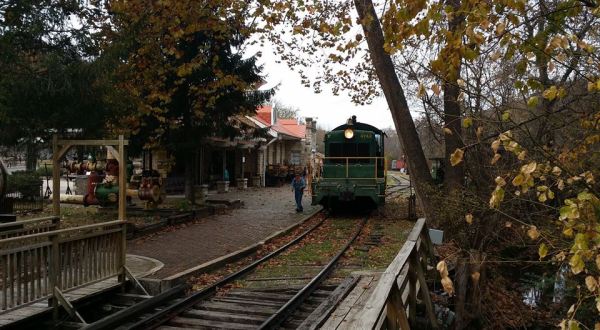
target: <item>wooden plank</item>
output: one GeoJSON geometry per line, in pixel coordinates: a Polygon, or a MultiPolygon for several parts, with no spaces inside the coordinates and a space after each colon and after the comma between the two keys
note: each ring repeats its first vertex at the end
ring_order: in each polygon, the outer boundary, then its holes
{"type": "Polygon", "coordinates": [[[227,293],[226,297],[229,298],[231,297],[241,299],[267,301],[271,301],[286,302],[294,296],[293,294],[287,294],[265,293],[260,293],[248,291],[233,291],[228,293],[227,293]]]}
{"type": "Polygon", "coordinates": [[[35,248],[32,252],[31,258],[32,262],[32,269],[31,267],[32,276],[31,287],[32,285],[31,296],[31,301],[35,300],[38,298],[38,294],[39,290],[38,283],[40,277],[39,270],[38,249],[39,248],[35,248]]]}
{"type": "Polygon", "coordinates": [[[55,133],[52,139],[52,148],[53,152],[52,159],[52,175],[53,179],[52,190],[52,195],[53,215],[60,218],[60,163],[58,137],[55,133]]]}
{"type": "MultiPolygon", "coordinates": [[[[96,140],[57,140],[57,144],[61,146],[70,146],[68,147],[77,146],[118,146],[121,140],[122,139],[100,139],[96,140]]],[[[123,143],[126,147],[128,144],[128,140],[123,140],[123,143]]]]}
{"type": "Polygon", "coordinates": [[[270,316],[278,310],[278,307],[268,306],[255,306],[245,305],[234,303],[225,303],[213,301],[208,301],[194,306],[195,309],[212,311],[229,312],[234,312],[240,314],[253,315],[270,316]]]}
{"type": "Polygon", "coordinates": [[[73,276],[73,271],[72,262],[73,264],[72,246],[73,244],[69,242],[61,244],[62,256],[61,254],[62,260],[63,278],[63,282],[61,287],[64,289],[72,287],[74,285],[73,276]]]}
{"type": "MultiPolygon", "coordinates": [[[[417,287],[417,277],[414,269],[409,272],[408,277],[408,283],[409,287],[408,298],[409,319],[412,325],[415,325],[416,319],[416,306],[417,292],[418,294],[417,287]]],[[[401,288],[401,292],[405,292],[401,288]]]]}
{"type": "Polygon", "coordinates": [[[118,161],[119,165],[119,173],[118,182],[119,186],[118,207],[118,220],[126,220],[126,170],[126,163],[127,157],[126,152],[125,145],[127,145],[123,135],[119,135],[118,142],[118,149],[119,157],[118,161]]]}
{"type": "Polygon", "coordinates": [[[82,241],[78,241],[76,245],[77,257],[75,267],[77,275],[77,283],[78,285],[84,283],[85,279],[84,277],[83,264],[85,249],[85,248],[82,241]]]}
{"type": "Polygon", "coordinates": [[[92,261],[93,267],[92,274],[95,279],[101,277],[99,269],[100,265],[100,261],[99,257],[101,252],[100,251],[100,243],[103,237],[97,237],[93,239],[93,263],[92,261]]]}
{"type": "Polygon", "coordinates": [[[105,237],[102,241],[101,254],[101,276],[104,277],[108,275],[108,242],[111,236],[107,236],[109,237],[105,237]]]}
{"type": "Polygon", "coordinates": [[[424,301],[429,319],[430,325],[434,330],[438,328],[437,320],[429,292],[423,270],[420,265],[416,260],[413,260],[413,265],[415,268],[417,274],[417,278],[421,286],[422,294],[422,300],[424,301]]]}
{"type": "MultiPolygon", "coordinates": [[[[127,157],[126,153],[124,136],[119,134],[119,142],[118,147],[119,157],[119,173],[118,182],[119,186],[118,205],[118,219],[125,221],[126,219],[126,190],[127,186],[126,179],[126,163],[127,157]]],[[[119,282],[125,282],[126,278],[126,272],[125,268],[126,262],[126,226],[123,224],[120,241],[119,252],[119,261],[118,270],[120,273],[119,278],[119,282]]]]}
{"type": "Polygon", "coordinates": [[[56,298],[71,317],[78,320],[82,323],[87,324],[83,318],[81,316],[75,309],[71,303],[65,298],[60,290],[56,287],[54,287],[54,297],[56,298]]]}
{"type": "Polygon", "coordinates": [[[330,296],[333,290],[315,290],[315,291],[311,293],[311,295],[312,297],[327,298],[330,296]]]}
{"type": "Polygon", "coordinates": [[[24,225],[20,223],[22,221],[17,221],[19,222],[14,222],[4,223],[0,224],[0,237],[2,237],[2,239],[8,238],[11,236],[21,234],[27,232],[27,229],[25,229],[24,225]]]}
{"type": "Polygon", "coordinates": [[[22,253],[16,253],[15,258],[16,256],[16,268],[15,270],[17,295],[16,296],[16,305],[22,304],[22,253]]]}
{"type": "MultiPolygon", "coordinates": [[[[421,261],[426,265],[426,259],[420,260],[419,255],[419,249],[422,245],[426,246],[427,242],[423,244],[423,239],[428,240],[428,236],[422,239],[422,235],[426,227],[425,218],[417,219],[417,222],[409,234],[405,243],[398,254],[383,274],[377,286],[365,305],[354,318],[351,328],[367,329],[375,327],[380,322],[382,313],[386,315],[387,323],[387,327],[392,328],[399,326],[406,326],[404,322],[407,316],[404,301],[408,300],[411,318],[415,311],[417,290],[416,278],[409,278],[409,288],[404,290],[406,274],[401,274],[406,272],[406,263],[410,262],[408,273],[412,277],[418,268],[422,273],[421,261]],[[387,305],[387,310],[383,310],[385,305],[387,305]]],[[[419,283],[421,287],[426,286],[426,283],[419,283]]],[[[433,323],[434,328],[437,325],[433,323]]],[[[426,287],[424,293],[427,292],[426,287]]],[[[417,279],[421,282],[420,278],[417,279]]]]}
{"type": "Polygon", "coordinates": [[[243,299],[227,298],[212,298],[211,301],[224,302],[228,303],[230,302],[239,304],[243,304],[261,306],[270,306],[279,308],[283,305],[280,303],[268,301],[247,300],[243,299]]]}
{"type": "Polygon", "coordinates": [[[407,241],[403,246],[398,254],[380,278],[375,289],[367,301],[363,309],[358,313],[360,314],[357,318],[357,322],[356,327],[362,329],[371,328],[373,324],[377,323],[379,316],[385,305],[392,287],[395,283],[397,277],[402,268],[407,261],[414,246],[415,242],[407,241]]]}
{"type": "Polygon", "coordinates": [[[8,294],[7,285],[9,268],[8,260],[8,256],[3,256],[1,257],[2,261],[2,273],[1,271],[2,278],[2,303],[1,307],[2,310],[6,310],[8,307],[7,292],[8,294]]]}
{"type": "Polygon", "coordinates": [[[29,274],[29,260],[28,262],[29,255],[29,251],[23,251],[22,253],[23,265],[23,271],[22,275],[23,279],[23,303],[29,302],[29,283],[30,279],[29,274]]]}
{"type": "Polygon", "coordinates": [[[333,312],[327,320],[323,325],[322,329],[337,329],[344,322],[346,317],[355,305],[362,297],[366,295],[371,284],[375,281],[375,277],[371,276],[361,276],[360,280],[353,290],[341,303],[333,312]]]}
{"type": "Polygon", "coordinates": [[[405,309],[402,302],[401,294],[398,287],[394,285],[390,294],[390,298],[386,307],[386,313],[387,329],[410,329],[410,327],[405,309]]]}
{"type": "Polygon", "coordinates": [[[256,325],[244,324],[231,323],[197,319],[181,317],[176,317],[171,319],[168,325],[180,326],[185,327],[205,327],[219,329],[246,330],[247,329],[257,329],[256,325]]]}
{"type": "Polygon", "coordinates": [[[10,228],[16,226],[23,228],[27,225],[36,225],[40,223],[41,222],[52,221],[56,219],[59,219],[59,217],[53,216],[45,216],[47,217],[32,218],[34,219],[19,220],[15,222],[4,223],[0,223],[0,231],[2,231],[2,233],[4,228],[10,228]]]}
{"type": "Polygon", "coordinates": [[[42,256],[43,268],[42,270],[44,275],[43,280],[43,288],[44,288],[42,293],[45,297],[49,292],[48,291],[50,276],[49,266],[50,262],[50,246],[44,246],[46,247],[42,247],[42,256]]]}
{"type": "Polygon", "coordinates": [[[50,242],[45,242],[43,243],[29,244],[27,245],[12,249],[0,249],[0,255],[16,254],[22,251],[33,249],[33,248],[47,246],[51,244],[50,242]]]}
{"type": "MultiPolygon", "coordinates": [[[[87,230],[97,229],[107,227],[125,226],[126,222],[125,221],[115,220],[101,223],[86,225],[65,229],[60,229],[49,232],[38,233],[25,236],[14,237],[0,240],[0,244],[4,244],[18,242],[26,242],[30,241],[34,238],[38,238],[49,237],[55,235],[62,235],[76,233],[80,231],[87,230]]],[[[106,232],[112,232],[109,228],[106,232]]]]}
{"type": "Polygon", "coordinates": [[[410,263],[406,263],[401,270],[396,280],[396,284],[398,285],[400,292],[403,292],[405,288],[409,283],[409,278],[408,280],[409,274],[409,269],[410,263]]]}
{"type": "Polygon", "coordinates": [[[425,224],[425,218],[421,218],[417,220],[417,221],[413,227],[413,228],[407,237],[406,241],[416,242],[424,228],[425,224]]]}
{"type": "Polygon", "coordinates": [[[296,329],[317,329],[322,325],[336,307],[356,284],[359,280],[359,277],[354,276],[352,277],[347,277],[334,291],[330,293],[326,300],[310,313],[306,318],[296,329]]]}
{"type": "MultiPolygon", "coordinates": [[[[48,293],[54,296],[54,289],[59,285],[60,281],[59,277],[60,271],[60,248],[59,244],[58,235],[54,234],[56,235],[51,236],[52,244],[51,254],[49,257],[50,280],[49,281],[50,288],[48,293]]],[[[52,299],[53,316],[53,320],[57,322],[59,314],[58,305],[58,299],[52,299]]]]}
{"type": "Polygon", "coordinates": [[[113,233],[120,233],[122,229],[121,230],[121,226],[117,226],[116,228],[108,229],[94,230],[90,230],[91,232],[85,235],[81,234],[74,235],[68,238],[61,239],[61,243],[72,241],[81,241],[90,239],[94,237],[97,237],[108,236],[113,233]]]}
{"type": "Polygon", "coordinates": [[[83,253],[82,262],[81,266],[83,275],[83,283],[86,283],[91,281],[90,274],[91,262],[90,253],[91,251],[89,242],[89,238],[80,241],[81,246],[82,244],[83,249],[83,253]]]}
{"type": "Polygon", "coordinates": [[[212,311],[192,309],[186,311],[181,314],[184,317],[207,320],[236,323],[251,324],[261,325],[268,317],[263,316],[243,315],[230,313],[226,312],[212,311]]]}
{"type": "Polygon", "coordinates": [[[9,279],[11,288],[10,289],[10,301],[9,308],[15,307],[16,306],[15,297],[15,271],[16,265],[15,260],[16,262],[16,256],[15,254],[11,254],[10,256],[9,254],[10,262],[10,272],[9,279]]]}

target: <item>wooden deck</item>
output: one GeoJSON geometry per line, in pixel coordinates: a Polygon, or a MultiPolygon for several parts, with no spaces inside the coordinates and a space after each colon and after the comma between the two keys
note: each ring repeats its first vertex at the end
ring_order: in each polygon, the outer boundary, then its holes
{"type": "Polygon", "coordinates": [[[360,275],[360,279],[354,288],[330,315],[326,322],[322,325],[321,329],[333,330],[336,329],[347,329],[349,325],[354,321],[354,318],[364,306],[367,299],[373,292],[382,273],[380,272],[373,272],[360,275]]]}
{"type": "MultiPolygon", "coordinates": [[[[52,307],[48,305],[48,300],[46,299],[0,313],[0,327],[7,325],[34,315],[48,311],[52,309],[52,307]]],[[[108,279],[81,287],[64,293],[65,297],[72,303],[76,302],[81,299],[92,294],[111,289],[119,285],[117,275],[112,278],[108,279]]]]}
{"type": "MultiPolygon", "coordinates": [[[[2,312],[0,312],[0,328],[11,323],[24,319],[31,316],[51,310],[52,306],[48,306],[48,298],[36,300],[35,302],[2,312]]],[[[72,303],[84,298],[84,297],[112,289],[118,286],[118,275],[113,277],[76,288],[64,292],[64,296],[72,303]]],[[[159,261],[144,257],[131,255],[127,255],[127,264],[136,278],[147,276],[155,272],[163,266],[159,261]]]]}

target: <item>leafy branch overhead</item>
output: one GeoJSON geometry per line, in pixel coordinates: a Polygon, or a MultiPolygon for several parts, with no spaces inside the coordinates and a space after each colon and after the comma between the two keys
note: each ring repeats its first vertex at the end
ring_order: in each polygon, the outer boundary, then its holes
{"type": "Polygon", "coordinates": [[[268,100],[272,92],[255,90],[262,80],[255,57],[247,57],[243,52],[244,43],[249,36],[246,24],[245,4],[235,1],[214,1],[199,3],[192,1],[165,1],[149,3],[145,1],[111,1],[110,5],[113,15],[115,44],[129,50],[118,70],[119,83],[135,99],[136,111],[127,116],[122,124],[135,134],[139,134],[149,147],[159,145],[171,145],[186,149],[191,148],[194,143],[190,137],[204,137],[218,134],[231,136],[236,135],[229,120],[234,115],[253,114],[258,106],[268,100]]]}
{"type": "MultiPolygon", "coordinates": [[[[597,55],[600,7],[593,1],[450,1],[442,2],[397,0],[374,5],[376,15],[356,16],[354,1],[273,1],[261,8],[256,15],[265,18],[263,28],[267,38],[290,67],[297,68],[304,83],[319,92],[325,84],[332,84],[334,93],[346,92],[358,103],[365,103],[380,94],[381,74],[375,80],[377,60],[368,42],[370,36],[360,29],[376,21],[384,32],[383,48],[392,59],[402,83],[401,90],[394,90],[422,107],[411,109],[424,114],[429,122],[441,123],[446,161],[456,167],[464,167],[465,173],[456,176],[470,185],[461,194],[476,194],[476,202],[458,208],[463,216],[449,216],[446,229],[457,233],[466,249],[476,248],[488,252],[503,240],[491,234],[498,230],[515,231],[539,243],[536,249],[540,258],[551,258],[557,265],[566,260],[574,275],[588,274],[596,279],[600,272],[593,262],[598,254],[598,187],[596,181],[599,165],[598,113],[600,82],[600,63],[597,55]],[[309,75],[303,67],[322,67],[322,71],[309,75]],[[457,230],[459,222],[476,229],[457,230]],[[521,223],[521,229],[504,224],[513,222],[521,223]],[[469,212],[464,219],[464,207],[469,212]]],[[[576,276],[578,283],[589,282],[590,294],[577,297],[584,305],[600,298],[600,294],[589,277],[576,276]]],[[[577,327],[581,321],[588,327],[594,327],[593,321],[580,318],[580,309],[575,309],[560,326],[577,327]]],[[[448,196],[442,202],[465,203],[464,198],[448,196]]],[[[365,6],[372,1],[360,1],[365,6]]],[[[430,199],[433,194],[421,198],[430,199]]]]}

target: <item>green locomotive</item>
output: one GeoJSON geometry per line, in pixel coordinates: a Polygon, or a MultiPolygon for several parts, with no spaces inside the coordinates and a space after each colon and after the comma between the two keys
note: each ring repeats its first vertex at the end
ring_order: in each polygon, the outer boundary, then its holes
{"type": "Polygon", "coordinates": [[[322,173],[312,182],[312,205],[318,204],[334,208],[344,203],[369,207],[376,207],[385,203],[386,172],[384,157],[384,132],[373,126],[364,123],[356,122],[356,116],[352,116],[347,123],[336,128],[326,134],[324,142],[325,146],[325,156],[323,160],[322,173]]]}

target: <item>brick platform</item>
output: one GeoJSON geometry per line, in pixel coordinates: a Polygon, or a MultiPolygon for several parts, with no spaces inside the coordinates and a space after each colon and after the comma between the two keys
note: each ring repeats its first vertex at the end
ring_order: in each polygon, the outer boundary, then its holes
{"type": "Polygon", "coordinates": [[[310,206],[310,195],[305,195],[303,202],[305,214],[295,212],[294,196],[290,186],[272,188],[252,188],[242,191],[234,190],[226,194],[210,195],[211,198],[217,198],[227,200],[239,199],[245,204],[242,208],[230,210],[223,214],[214,215],[186,225],[163,231],[153,236],[138,239],[128,242],[127,252],[132,254],[151,257],[164,263],[164,268],[153,274],[151,278],[164,278],[222,256],[260,241],[277,231],[285,228],[299,221],[308,213],[317,208],[310,206]]]}

